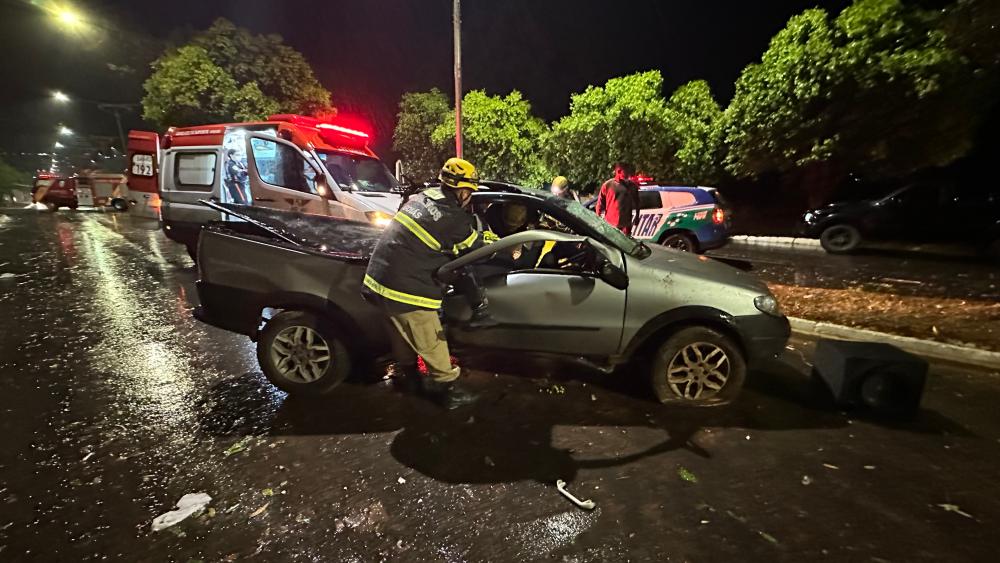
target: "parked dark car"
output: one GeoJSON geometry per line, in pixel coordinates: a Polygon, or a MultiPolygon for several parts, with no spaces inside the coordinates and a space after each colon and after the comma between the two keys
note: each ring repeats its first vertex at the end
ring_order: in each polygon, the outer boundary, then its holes
{"type": "Polygon", "coordinates": [[[948,184],[917,183],[900,188],[879,199],[837,202],[806,212],[802,218],[801,232],[806,236],[819,238],[824,249],[831,253],[850,253],[870,241],[931,242],[960,243],[986,249],[996,244],[1000,230],[1000,190],[995,188],[964,189],[948,184]]]}
{"type": "MultiPolygon", "coordinates": [[[[631,363],[637,367],[629,372],[647,380],[662,403],[715,404],[733,401],[743,384],[748,368],[781,352],[789,335],[789,324],[767,287],[747,273],[705,257],[642,243],[624,235],[575,201],[567,201],[536,190],[493,184],[473,196],[473,211],[487,223],[494,210],[510,204],[527,206],[542,228],[518,232],[442,266],[436,275],[445,281],[464,269],[474,271],[486,290],[497,326],[483,331],[462,328],[471,314],[466,298],[452,293],[445,298],[443,312],[449,339],[460,356],[463,349],[495,349],[524,354],[554,355],[611,372],[615,366],[631,363]],[[548,255],[514,266],[510,255],[533,252],[548,247],[548,255]]],[[[211,204],[248,222],[219,223],[202,230],[198,249],[200,321],[245,335],[256,341],[261,369],[274,384],[292,393],[329,393],[353,369],[389,349],[385,323],[377,308],[362,300],[361,287],[368,259],[381,231],[371,225],[258,207],[211,204]]]]}

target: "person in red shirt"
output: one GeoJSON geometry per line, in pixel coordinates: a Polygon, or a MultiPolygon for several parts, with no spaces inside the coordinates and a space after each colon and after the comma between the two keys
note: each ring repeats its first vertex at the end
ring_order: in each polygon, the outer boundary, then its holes
{"type": "Polygon", "coordinates": [[[614,167],[614,177],[606,181],[601,187],[596,206],[596,213],[625,234],[630,235],[639,218],[638,186],[630,179],[632,172],[631,167],[623,162],[617,162],[614,167]]]}

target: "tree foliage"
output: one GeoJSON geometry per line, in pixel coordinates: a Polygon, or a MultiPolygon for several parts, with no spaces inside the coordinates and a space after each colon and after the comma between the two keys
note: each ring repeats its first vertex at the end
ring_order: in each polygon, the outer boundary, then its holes
{"type": "Polygon", "coordinates": [[[642,171],[659,175],[666,172],[673,154],[680,144],[668,124],[668,111],[662,93],[663,76],[657,71],[649,71],[609,80],[604,87],[588,87],[584,92],[571,96],[570,113],[553,124],[551,133],[545,141],[545,160],[554,171],[570,178],[579,185],[592,185],[608,177],[615,161],[626,160],[642,171]]]}
{"type": "Polygon", "coordinates": [[[699,185],[713,185],[720,179],[719,153],[721,138],[719,129],[723,110],[713,97],[708,83],[703,80],[696,80],[683,85],[676,89],[667,102],[667,123],[679,145],[669,165],[668,177],[662,179],[683,183],[699,185]]]}
{"type": "Polygon", "coordinates": [[[431,138],[436,128],[445,122],[451,109],[450,101],[440,90],[434,88],[427,92],[411,92],[403,95],[399,105],[398,122],[393,135],[393,150],[402,158],[407,176],[414,181],[426,181],[437,176],[442,164],[453,152],[452,147],[441,147],[431,143],[431,138]]]}
{"type": "Polygon", "coordinates": [[[31,178],[30,174],[20,171],[2,159],[0,159],[0,192],[10,191],[18,185],[26,185],[30,183],[31,178]]]}
{"type": "Polygon", "coordinates": [[[211,28],[197,35],[189,44],[165,53],[152,64],[153,72],[144,85],[146,94],[143,100],[144,118],[163,127],[225,121],[243,121],[263,118],[272,113],[330,113],[330,93],[321,87],[303,56],[282,43],[281,37],[276,35],[257,36],[220,18],[211,28]]]}
{"type": "Polygon", "coordinates": [[[773,38],[760,63],[748,66],[737,81],[736,93],[724,117],[727,168],[738,177],[752,176],[771,171],[786,172],[813,162],[822,162],[873,177],[898,176],[924,166],[945,165],[968,152],[976,111],[956,111],[948,107],[963,101],[962,83],[970,77],[965,59],[948,45],[932,14],[904,5],[898,0],[857,0],[832,20],[824,10],[812,9],[791,18],[786,27],[773,38]]]}
{"type": "MultiPolygon", "coordinates": [[[[464,157],[474,163],[480,172],[481,177],[537,185],[543,183],[546,175],[539,153],[540,144],[548,129],[543,121],[532,115],[530,103],[516,90],[503,97],[491,96],[480,90],[472,90],[463,97],[463,145],[464,157]]],[[[454,145],[454,111],[450,110],[431,134],[431,141],[438,150],[451,152],[454,145]]]]}

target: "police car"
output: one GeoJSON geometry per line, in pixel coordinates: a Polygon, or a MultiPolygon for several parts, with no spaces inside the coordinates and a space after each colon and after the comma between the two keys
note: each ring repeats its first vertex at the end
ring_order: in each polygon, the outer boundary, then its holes
{"type": "Polygon", "coordinates": [[[730,218],[716,189],[708,187],[694,187],[642,185],[639,193],[640,215],[638,223],[633,230],[632,236],[639,240],[651,241],[673,249],[699,253],[723,246],[729,241],[730,218]]]}

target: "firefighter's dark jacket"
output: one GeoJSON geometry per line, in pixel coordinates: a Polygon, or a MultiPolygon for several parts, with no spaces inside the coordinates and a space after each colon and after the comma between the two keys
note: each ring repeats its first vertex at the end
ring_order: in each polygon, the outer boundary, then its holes
{"type": "Polygon", "coordinates": [[[441,306],[444,287],[434,276],[438,268],[459,256],[482,246],[484,242],[472,215],[463,210],[455,198],[442,192],[450,188],[431,188],[412,198],[401,208],[380,238],[373,252],[364,280],[366,291],[381,296],[393,309],[437,309],[441,306]]]}

